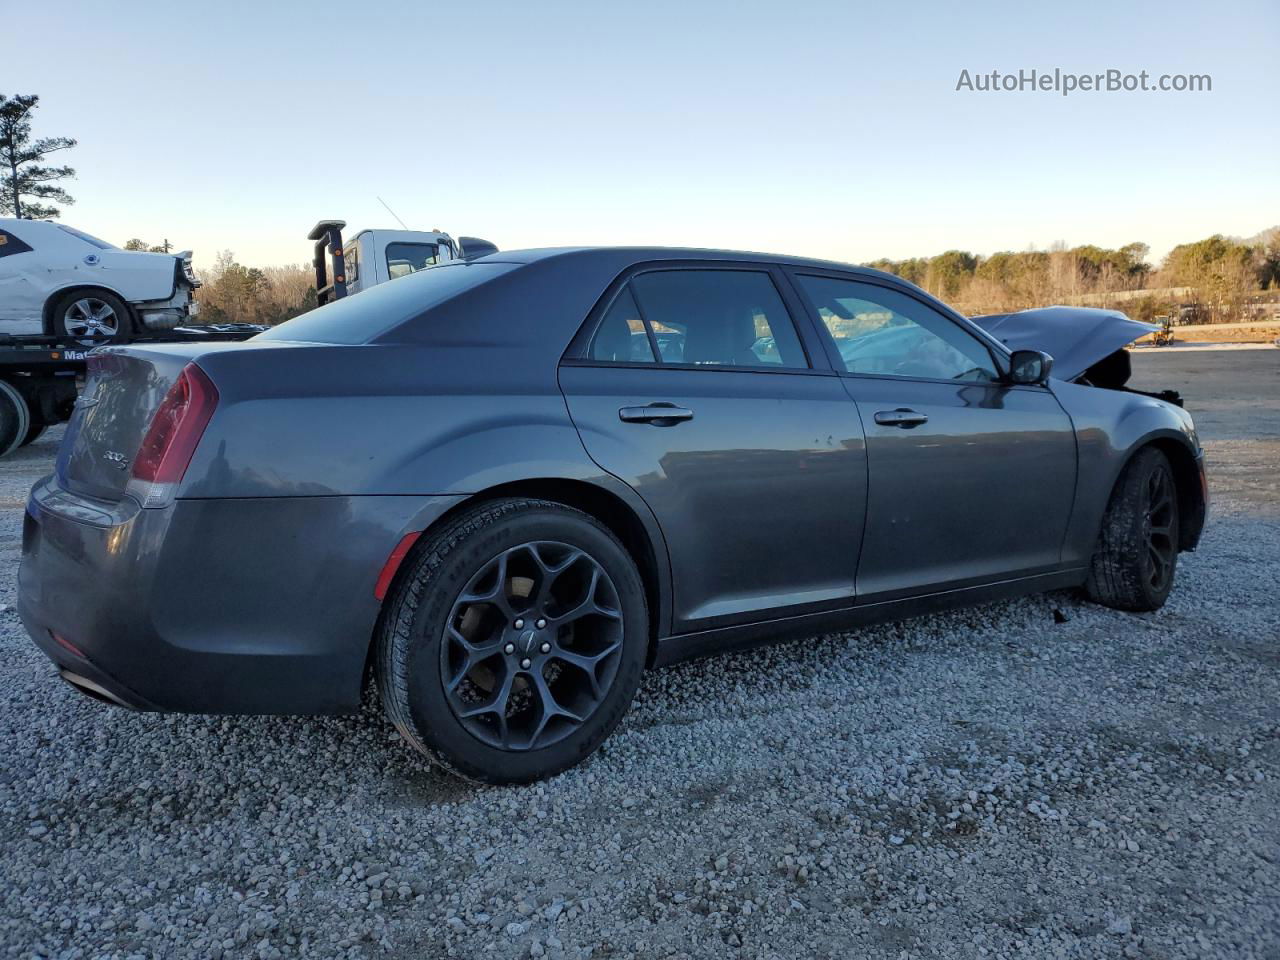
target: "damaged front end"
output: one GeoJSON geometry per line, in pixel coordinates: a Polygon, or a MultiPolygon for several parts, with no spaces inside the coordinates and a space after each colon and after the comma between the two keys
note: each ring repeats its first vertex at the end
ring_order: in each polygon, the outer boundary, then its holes
{"type": "Polygon", "coordinates": [[[1132,372],[1128,345],[1142,337],[1155,333],[1159,328],[1153,325],[1133,320],[1118,311],[1080,307],[1054,306],[1024,310],[1013,313],[976,316],[971,319],[1013,350],[1030,349],[1043,351],[1054,358],[1053,374],[1056,378],[1105,389],[1141,394],[1181,407],[1184,403],[1177,391],[1165,390],[1157,393],[1135,390],[1127,386],[1132,372]]]}

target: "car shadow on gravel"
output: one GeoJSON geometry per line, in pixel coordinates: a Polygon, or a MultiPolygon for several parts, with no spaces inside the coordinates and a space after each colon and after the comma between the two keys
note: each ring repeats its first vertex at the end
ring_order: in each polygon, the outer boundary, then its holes
{"type": "MultiPolygon", "coordinates": [[[[71,774],[65,784],[67,802],[93,801],[105,814],[159,802],[182,810],[190,793],[202,793],[207,811],[210,792],[222,794],[227,813],[255,815],[274,801],[274,792],[294,786],[301,792],[311,777],[329,780],[331,789],[392,809],[465,802],[492,787],[455,778],[414,753],[385,718],[371,686],[358,714],[332,717],[273,717],[132,713],[85,700],[74,710],[83,724],[129,744],[129,766],[139,774],[119,795],[102,794],[93,779],[71,774]],[[184,755],[184,765],[175,769],[168,761],[176,752],[184,755]],[[266,783],[272,793],[255,792],[252,787],[266,783]]],[[[1068,596],[1005,602],[989,607],[874,627],[852,633],[823,635],[687,663],[647,674],[636,704],[614,735],[638,734],[655,727],[697,724],[744,683],[774,692],[811,688],[836,656],[871,663],[895,650],[926,650],[933,635],[951,636],[957,649],[988,641],[1014,624],[1022,628],[1033,622],[1051,622],[1052,608],[1073,602],[1068,596]]],[[[734,800],[748,786],[728,777],[711,777],[690,786],[690,798],[698,807],[711,808],[734,800]]],[[[77,694],[57,683],[49,695],[76,699],[77,694]]],[[[607,741],[598,760],[586,765],[610,764],[607,741]]],[[[52,742],[58,732],[49,730],[37,746],[52,742]]],[[[895,680],[889,676],[885,693],[891,694],[895,680]]]]}

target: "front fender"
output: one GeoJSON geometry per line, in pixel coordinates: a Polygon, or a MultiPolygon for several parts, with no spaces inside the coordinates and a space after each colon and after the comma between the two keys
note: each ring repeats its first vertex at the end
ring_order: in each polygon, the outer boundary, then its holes
{"type": "MultiPolygon", "coordinates": [[[[1202,453],[1192,418],[1185,410],[1154,398],[1139,394],[1055,381],[1052,388],[1073,421],[1078,448],[1077,491],[1063,553],[1064,562],[1079,565],[1087,564],[1091,559],[1106,508],[1121,472],[1137,450],[1151,444],[1182,452],[1189,461],[1200,462],[1202,453]]],[[[1190,517],[1196,526],[1191,542],[1193,546],[1203,520],[1204,504],[1202,500],[1198,518],[1190,517]]]]}

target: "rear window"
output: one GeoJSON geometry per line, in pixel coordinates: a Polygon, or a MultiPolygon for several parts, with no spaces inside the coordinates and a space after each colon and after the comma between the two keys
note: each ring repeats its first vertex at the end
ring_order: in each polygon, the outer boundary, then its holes
{"type": "Polygon", "coordinates": [[[338,300],[289,320],[253,338],[260,339],[347,344],[367,343],[402,323],[443,302],[516,269],[520,264],[499,262],[443,264],[405,277],[393,283],[387,282],[338,300]]]}
{"type": "Polygon", "coordinates": [[[99,249],[117,249],[114,245],[81,231],[63,224],[57,224],[58,228],[99,249]]]}

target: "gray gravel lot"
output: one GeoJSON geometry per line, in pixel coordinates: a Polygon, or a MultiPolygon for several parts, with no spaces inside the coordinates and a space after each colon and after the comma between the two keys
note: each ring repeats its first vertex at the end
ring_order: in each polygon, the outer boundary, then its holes
{"type": "Polygon", "coordinates": [[[442,776],[409,755],[375,709],[353,718],[223,718],[132,714],[95,703],[66,688],[27,640],[12,608],[25,489],[50,466],[57,434],[0,463],[0,660],[0,956],[9,957],[1024,957],[1280,957],[1280,940],[1280,350],[1138,353],[1135,384],[1183,390],[1210,453],[1215,504],[1201,551],[1182,557],[1172,600],[1159,614],[1134,616],[1090,606],[1066,592],[704,661],[650,674],[630,715],[594,760],[541,786],[505,789],[473,787],[442,776]]]}

